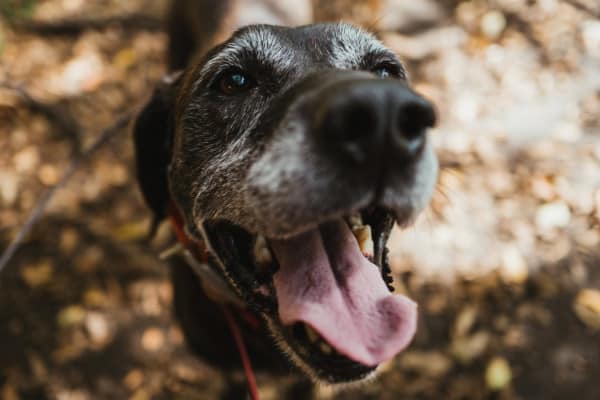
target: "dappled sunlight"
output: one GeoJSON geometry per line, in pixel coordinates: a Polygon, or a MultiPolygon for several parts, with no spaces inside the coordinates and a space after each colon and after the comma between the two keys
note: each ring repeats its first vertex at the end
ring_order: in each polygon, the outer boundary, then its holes
{"type": "MultiPolygon", "coordinates": [[[[319,20],[351,19],[375,31],[405,62],[412,86],[435,104],[439,121],[430,136],[442,164],[437,189],[430,206],[411,227],[394,229],[389,244],[389,261],[397,292],[407,295],[419,303],[419,327],[413,343],[406,351],[380,368],[382,373],[370,383],[342,391],[312,390],[302,378],[257,375],[262,399],[326,398],[345,399],[600,399],[600,345],[600,6],[595,1],[433,1],[324,1],[313,0],[319,20]]],[[[136,184],[131,133],[124,129],[94,155],[52,199],[45,214],[0,276],[0,399],[109,399],[234,398],[245,390],[242,370],[226,374],[191,354],[172,311],[175,296],[169,281],[169,267],[157,257],[172,241],[169,225],[163,224],[152,239],[147,237],[153,221],[136,184]]],[[[7,246],[45,191],[57,183],[73,158],[93,143],[98,134],[126,112],[139,110],[165,72],[167,39],[161,25],[167,1],[9,0],[0,6],[0,251],[7,246]]]]}

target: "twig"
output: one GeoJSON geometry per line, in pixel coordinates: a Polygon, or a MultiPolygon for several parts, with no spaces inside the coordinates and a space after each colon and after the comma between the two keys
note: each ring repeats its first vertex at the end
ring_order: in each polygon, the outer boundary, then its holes
{"type": "Polygon", "coordinates": [[[32,112],[40,114],[46,118],[58,128],[72,143],[72,147],[75,154],[81,153],[81,138],[79,134],[80,130],[79,124],[68,114],[64,112],[56,105],[42,102],[34,98],[20,85],[15,86],[5,82],[0,82],[0,88],[6,89],[15,92],[25,106],[29,108],[32,112]]]}
{"type": "Polygon", "coordinates": [[[113,125],[103,130],[90,147],[73,160],[57,184],[56,184],[45,192],[29,215],[26,221],[19,231],[17,235],[5,250],[0,258],[0,274],[31,230],[41,217],[49,202],[54,196],[58,190],[62,188],[70,179],[83,163],[89,159],[93,154],[119,132],[128,125],[133,116],[133,112],[128,112],[120,117],[113,125]]]}
{"type": "Polygon", "coordinates": [[[578,10],[587,14],[592,17],[596,18],[600,18],[600,11],[597,11],[582,3],[576,0],[562,0],[565,2],[578,10]]]}
{"type": "Polygon", "coordinates": [[[551,59],[546,47],[544,43],[537,38],[531,24],[520,15],[516,12],[511,12],[507,10],[503,10],[509,25],[511,25],[522,34],[529,43],[539,51],[540,62],[545,65],[550,64],[551,59]]]}
{"type": "Polygon", "coordinates": [[[159,31],[165,29],[161,19],[146,15],[140,14],[130,14],[132,15],[111,16],[96,18],[74,18],[62,19],[54,21],[24,20],[13,23],[15,29],[43,35],[75,35],[87,30],[101,30],[113,26],[118,26],[125,29],[137,30],[159,31]]]}

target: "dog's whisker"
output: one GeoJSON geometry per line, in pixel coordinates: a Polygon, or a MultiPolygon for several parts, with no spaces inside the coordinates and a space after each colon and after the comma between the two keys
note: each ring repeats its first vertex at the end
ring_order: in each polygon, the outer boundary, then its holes
{"type": "Polygon", "coordinates": [[[167,260],[177,254],[180,254],[185,248],[182,244],[178,242],[172,246],[162,251],[159,255],[159,259],[164,261],[167,260]]]}

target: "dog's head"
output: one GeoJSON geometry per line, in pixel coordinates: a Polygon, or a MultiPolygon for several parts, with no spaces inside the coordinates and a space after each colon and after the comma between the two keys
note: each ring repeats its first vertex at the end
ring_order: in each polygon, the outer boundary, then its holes
{"type": "Polygon", "coordinates": [[[164,216],[170,201],[175,204],[184,218],[187,231],[208,243],[214,262],[241,298],[262,317],[279,345],[297,365],[313,377],[330,382],[354,381],[370,375],[379,363],[392,357],[410,343],[416,328],[416,305],[404,296],[391,296],[385,245],[394,221],[405,227],[427,205],[435,184],[438,166],[425,132],[435,121],[433,106],[409,88],[402,65],[395,55],[370,34],[346,24],[327,24],[290,28],[252,25],[239,31],[174,80],[163,85],[139,116],[135,130],[139,179],[146,199],[158,217],[164,216]]]}

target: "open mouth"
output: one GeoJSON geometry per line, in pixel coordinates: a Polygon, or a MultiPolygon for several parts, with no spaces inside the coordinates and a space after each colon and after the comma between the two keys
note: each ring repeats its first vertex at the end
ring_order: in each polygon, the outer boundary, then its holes
{"type": "Polygon", "coordinates": [[[361,379],[369,375],[380,363],[390,359],[408,345],[416,330],[416,304],[403,295],[393,295],[392,279],[388,265],[386,244],[394,221],[393,214],[380,207],[369,207],[342,217],[331,219],[292,237],[271,239],[256,235],[228,222],[220,221],[205,222],[204,229],[213,250],[222,264],[224,273],[248,307],[265,318],[279,343],[305,371],[319,379],[334,383],[361,379]]]}

